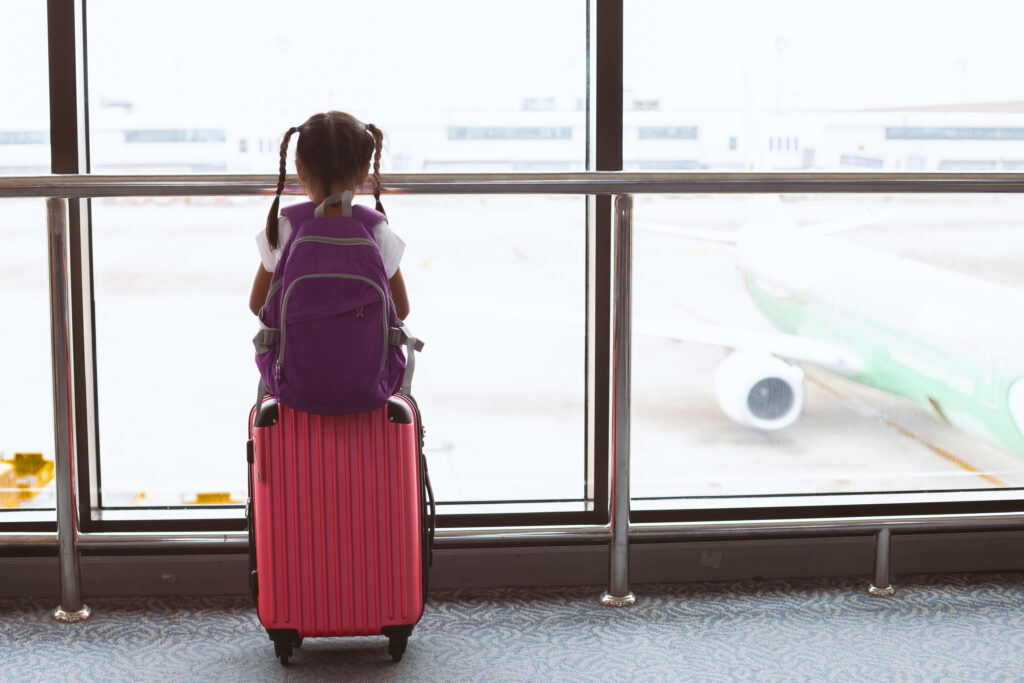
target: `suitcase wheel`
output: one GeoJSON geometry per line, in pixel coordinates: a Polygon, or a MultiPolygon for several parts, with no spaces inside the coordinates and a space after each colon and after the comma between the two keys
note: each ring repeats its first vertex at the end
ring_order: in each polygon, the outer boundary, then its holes
{"type": "Polygon", "coordinates": [[[303,643],[303,637],[298,637],[296,641],[295,642],[295,648],[301,648],[303,643]]]}
{"type": "Polygon", "coordinates": [[[394,662],[400,662],[407,646],[408,640],[408,635],[392,635],[387,638],[389,638],[389,642],[388,651],[394,662]]]}
{"type": "Polygon", "coordinates": [[[293,653],[292,644],[287,642],[279,641],[274,641],[275,655],[280,658],[281,665],[287,665],[289,659],[293,653]]]}

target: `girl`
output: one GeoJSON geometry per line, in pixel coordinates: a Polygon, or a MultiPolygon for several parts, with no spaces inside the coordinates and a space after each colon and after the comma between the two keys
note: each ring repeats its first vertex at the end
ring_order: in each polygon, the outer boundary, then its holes
{"type": "MultiPolygon", "coordinates": [[[[368,178],[372,161],[374,195],[377,200],[377,210],[381,211],[379,170],[383,133],[374,124],[364,124],[351,115],[336,111],[313,115],[304,123],[287,131],[280,149],[280,169],[276,195],[269,212],[266,227],[256,237],[261,260],[254,281],[250,298],[250,309],[257,315],[264,304],[273,273],[281,254],[281,249],[288,241],[292,227],[286,216],[278,214],[281,194],[285,185],[287,152],[291,135],[298,133],[295,163],[298,177],[311,201],[318,205],[332,195],[342,194],[342,202],[324,207],[325,216],[341,216],[354,193],[368,178]]],[[[382,220],[373,227],[373,235],[381,253],[397,315],[404,320],[409,312],[408,296],[399,266],[405,244],[390,228],[386,220],[382,220]]]]}

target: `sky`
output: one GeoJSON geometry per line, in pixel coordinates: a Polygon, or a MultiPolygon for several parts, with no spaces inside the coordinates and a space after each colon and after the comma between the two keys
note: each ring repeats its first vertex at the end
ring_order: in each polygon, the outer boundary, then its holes
{"type": "MultiPolygon", "coordinates": [[[[262,0],[212,2],[189,0],[161,4],[126,0],[88,0],[89,82],[95,120],[102,120],[101,102],[130,101],[136,114],[156,125],[220,125],[227,121],[245,121],[276,130],[321,109],[342,108],[367,118],[445,110],[517,111],[525,98],[555,98],[558,108],[571,109],[586,93],[586,5],[584,0],[525,0],[499,5],[466,0],[345,2],[325,0],[290,3],[262,0]]],[[[1008,0],[949,1],[871,0],[843,3],[820,0],[722,0],[715,2],[625,0],[625,90],[628,99],[659,99],[663,109],[739,108],[751,100],[760,109],[838,109],[1024,99],[1024,80],[1016,76],[1024,62],[1024,3],[1008,0]]],[[[47,118],[45,3],[0,0],[0,60],[11,67],[0,71],[0,130],[23,129],[47,118]]]]}

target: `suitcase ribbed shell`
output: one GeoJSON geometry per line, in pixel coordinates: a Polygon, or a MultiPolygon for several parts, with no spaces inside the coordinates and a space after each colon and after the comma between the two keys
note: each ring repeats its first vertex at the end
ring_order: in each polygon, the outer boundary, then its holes
{"type": "Polygon", "coordinates": [[[267,629],[296,629],[300,637],[378,635],[383,627],[416,623],[423,611],[423,590],[418,425],[389,421],[387,405],[372,413],[338,416],[317,416],[280,406],[277,425],[254,428],[254,464],[253,489],[260,618],[267,629]]]}

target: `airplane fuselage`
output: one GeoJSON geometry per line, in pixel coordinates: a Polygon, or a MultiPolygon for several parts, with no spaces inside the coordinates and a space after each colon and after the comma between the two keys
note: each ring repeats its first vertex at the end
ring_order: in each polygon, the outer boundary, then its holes
{"type": "Polygon", "coordinates": [[[1024,382],[1016,384],[1024,375],[1024,293],[980,279],[825,236],[794,235],[792,240],[773,235],[752,235],[740,241],[740,265],[756,306],[782,331],[804,337],[839,341],[851,347],[861,358],[860,368],[850,379],[874,388],[904,397],[971,434],[988,439],[1024,457],[1024,382]]]}

